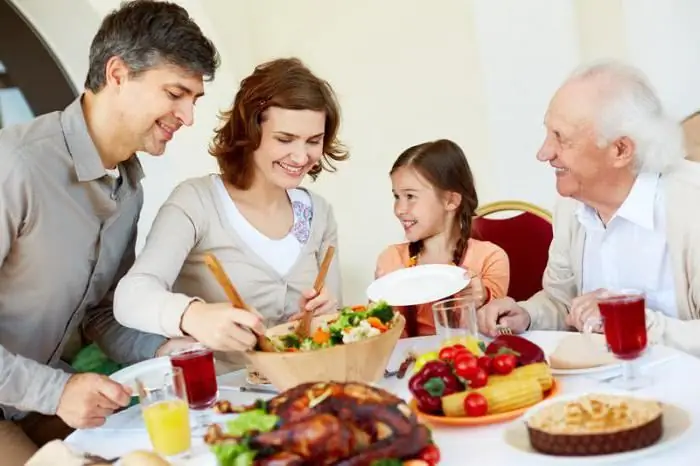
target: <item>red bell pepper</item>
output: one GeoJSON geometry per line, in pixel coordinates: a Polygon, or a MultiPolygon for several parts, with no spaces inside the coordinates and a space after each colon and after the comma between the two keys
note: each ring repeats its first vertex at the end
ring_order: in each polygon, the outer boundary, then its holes
{"type": "Polygon", "coordinates": [[[409,381],[409,389],[416,400],[420,411],[431,414],[438,414],[442,412],[441,397],[465,390],[464,384],[459,379],[453,372],[451,366],[447,363],[441,360],[428,361],[419,372],[413,375],[409,381]]]}

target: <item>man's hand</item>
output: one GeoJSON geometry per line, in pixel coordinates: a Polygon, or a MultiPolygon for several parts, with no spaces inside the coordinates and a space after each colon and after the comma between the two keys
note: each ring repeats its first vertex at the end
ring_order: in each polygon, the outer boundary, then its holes
{"type": "Polygon", "coordinates": [[[77,429],[98,427],[104,424],[107,417],[119,408],[129,405],[131,394],[130,389],[100,374],[89,373],[73,374],[69,379],[60,398],[56,414],[69,426],[77,429]]]}
{"type": "Polygon", "coordinates": [[[566,324],[580,331],[583,331],[586,321],[592,318],[599,318],[600,316],[599,310],[597,304],[598,300],[608,291],[604,289],[598,289],[573,299],[570,311],[566,318],[566,324]]]}
{"type": "Polygon", "coordinates": [[[182,338],[174,338],[166,340],[158,349],[155,356],[158,357],[167,356],[171,354],[185,350],[195,345],[198,342],[194,339],[189,337],[184,337],[182,338]]]}
{"type": "Polygon", "coordinates": [[[517,304],[512,298],[503,298],[492,301],[484,306],[477,312],[477,316],[480,332],[487,336],[494,337],[498,336],[497,326],[502,326],[510,328],[516,334],[523,333],[530,326],[530,316],[528,312],[517,304]]]}
{"type": "Polygon", "coordinates": [[[187,309],[182,317],[181,326],[183,331],[207,347],[217,351],[246,351],[253,348],[257,341],[255,334],[262,335],[266,332],[261,317],[257,312],[234,308],[230,303],[211,303],[193,302],[187,309]]]}

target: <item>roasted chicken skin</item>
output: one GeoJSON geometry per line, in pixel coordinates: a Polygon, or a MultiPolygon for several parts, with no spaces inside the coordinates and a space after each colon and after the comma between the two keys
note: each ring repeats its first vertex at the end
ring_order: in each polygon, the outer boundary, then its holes
{"type": "Polygon", "coordinates": [[[267,402],[267,411],[280,417],[279,428],[267,433],[259,433],[250,438],[251,446],[261,452],[256,459],[256,465],[279,466],[320,465],[364,466],[383,458],[409,458],[417,456],[420,451],[431,443],[430,433],[426,427],[420,424],[403,400],[382,389],[359,383],[324,382],[303,384],[281,393],[267,402]]]}

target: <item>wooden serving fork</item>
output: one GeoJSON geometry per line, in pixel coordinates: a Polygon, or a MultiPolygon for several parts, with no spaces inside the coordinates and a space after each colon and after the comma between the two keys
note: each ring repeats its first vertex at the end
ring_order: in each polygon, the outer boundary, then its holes
{"type": "MultiPolygon", "coordinates": [[[[219,284],[223,289],[232,305],[236,308],[242,309],[251,312],[250,308],[246,304],[231,281],[229,279],[218,259],[212,253],[205,253],[205,262],[219,284]]],[[[259,349],[266,352],[276,352],[277,350],[268,337],[264,335],[257,335],[258,345],[259,349]]]]}
{"type": "MultiPolygon", "coordinates": [[[[334,246],[330,245],[326,251],[324,258],[322,262],[314,285],[314,289],[319,294],[324,287],[327,274],[331,265],[335,250],[334,246]]],[[[303,316],[299,325],[297,328],[297,334],[301,340],[302,339],[309,337],[311,330],[311,322],[314,316],[312,311],[304,310],[303,316]]]]}

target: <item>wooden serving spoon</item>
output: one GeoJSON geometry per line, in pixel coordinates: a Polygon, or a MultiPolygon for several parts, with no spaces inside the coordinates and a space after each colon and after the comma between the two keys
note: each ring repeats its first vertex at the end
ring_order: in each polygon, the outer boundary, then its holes
{"type": "MultiPolygon", "coordinates": [[[[245,310],[251,312],[250,308],[244,301],[233,284],[229,279],[218,259],[212,253],[205,253],[205,262],[219,284],[223,289],[232,305],[236,308],[245,310]]],[[[264,335],[257,335],[258,346],[262,351],[269,352],[276,352],[277,350],[268,337],[264,335]]]]}
{"type": "MultiPolygon", "coordinates": [[[[335,247],[331,245],[327,249],[314,285],[314,290],[319,294],[324,286],[326,277],[333,259],[335,247]]],[[[301,340],[310,336],[312,318],[314,317],[312,311],[304,310],[304,313],[300,323],[297,329],[297,334],[301,340]]]]}

